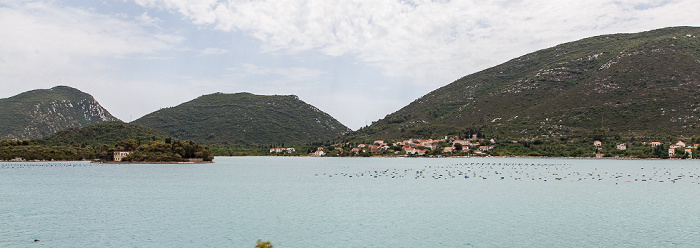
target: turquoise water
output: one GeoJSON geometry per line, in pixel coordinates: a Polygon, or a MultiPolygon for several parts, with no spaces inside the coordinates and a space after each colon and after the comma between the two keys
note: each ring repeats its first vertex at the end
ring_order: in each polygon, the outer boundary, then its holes
{"type": "Polygon", "coordinates": [[[269,240],[277,247],[631,247],[697,247],[700,240],[700,162],[672,160],[611,160],[464,158],[426,159],[346,158],[217,157],[214,164],[162,165],[93,164],[82,162],[20,163],[0,163],[0,247],[252,247],[257,239],[269,240]]]}

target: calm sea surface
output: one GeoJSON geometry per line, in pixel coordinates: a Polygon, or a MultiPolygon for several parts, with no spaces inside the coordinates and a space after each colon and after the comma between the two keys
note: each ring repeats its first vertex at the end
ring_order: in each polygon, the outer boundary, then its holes
{"type": "Polygon", "coordinates": [[[611,160],[467,158],[424,159],[362,158],[217,157],[214,164],[162,165],[91,164],[86,162],[0,163],[0,247],[252,247],[257,239],[270,241],[277,247],[694,247],[700,247],[700,162],[671,160],[611,160]]]}

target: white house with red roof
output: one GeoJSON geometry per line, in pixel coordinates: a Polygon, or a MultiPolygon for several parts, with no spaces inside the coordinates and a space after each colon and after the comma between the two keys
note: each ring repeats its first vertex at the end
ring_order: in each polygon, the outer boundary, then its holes
{"type": "Polygon", "coordinates": [[[309,154],[311,156],[316,157],[320,157],[325,155],[325,152],[322,150],[318,150],[314,152],[309,154]]]}

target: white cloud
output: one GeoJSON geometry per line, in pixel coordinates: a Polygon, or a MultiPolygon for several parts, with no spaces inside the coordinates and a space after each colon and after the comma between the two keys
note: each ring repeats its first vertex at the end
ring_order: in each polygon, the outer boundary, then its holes
{"type": "Polygon", "coordinates": [[[104,79],[99,75],[112,68],[105,60],[135,55],[140,56],[171,48],[175,44],[181,41],[181,37],[160,32],[151,28],[159,21],[144,14],[130,19],[121,14],[100,14],[89,9],[61,6],[51,1],[3,1],[0,5],[0,50],[0,73],[4,81],[13,83],[2,86],[18,92],[25,91],[32,88],[50,87],[59,84],[94,83],[87,80],[104,79]]]}
{"type": "Polygon", "coordinates": [[[173,10],[183,15],[194,23],[226,31],[243,31],[263,42],[265,51],[282,51],[288,53],[310,50],[316,50],[330,56],[351,54],[366,62],[382,68],[386,75],[412,77],[434,86],[443,84],[469,73],[495,65],[517,56],[560,43],[595,35],[620,32],[638,32],[667,26],[688,25],[700,25],[696,12],[700,7],[700,2],[693,0],[670,0],[661,2],[648,0],[543,1],[539,0],[505,1],[452,1],[336,0],[332,1],[320,0],[258,1],[238,0],[220,1],[174,0],[134,0],[143,6],[173,10]]]}
{"type": "Polygon", "coordinates": [[[209,47],[201,51],[201,55],[217,55],[229,53],[229,50],[226,49],[209,47]]]}
{"type": "MultiPolygon", "coordinates": [[[[264,78],[265,82],[258,82],[268,85],[274,85],[275,89],[279,90],[278,87],[294,83],[306,82],[316,80],[325,72],[318,70],[309,68],[297,67],[272,67],[249,64],[242,64],[237,67],[228,69],[235,73],[235,77],[242,79],[249,77],[255,77],[264,78]]],[[[288,85],[292,87],[297,87],[292,85],[288,85]]],[[[287,90],[293,91],[288,88],[287,90]]]]}

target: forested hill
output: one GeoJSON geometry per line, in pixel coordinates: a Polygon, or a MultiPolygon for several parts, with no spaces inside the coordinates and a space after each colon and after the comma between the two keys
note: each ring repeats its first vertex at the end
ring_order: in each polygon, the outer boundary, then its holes
{"type": "Polygon", "coordinates": [[[120,141],[127,140],[135,140],[144,144],[154,140],[166,140],[169,135],[151,128],[135,124],[120,122],[122,121],[111,121],[80,128],[72,128],[61,131],[53,135],[34,141],[38,144],[52,146],[73,146],[71,145],[91,146],[112,145],[120,141]]]}
{"type": "Polygon", "coordinates": [[[366,139],[380,139],[439,136],[477,130],[500,138],[515,138],[553,137],[600,134],[636,137],[670,135],[689,137],[700,134],[700,27],[674,27],[639,33],[606,35],[583,39],[528,54],[491,68],[467,76],[427,94],[370,126],[353,133],[350,137],[366,139]]]}
{"type": "Polygon", "coordinates": [[[205,144],[302,144],[327,140],[349,132],[348,128],[326,113],[300,100],[295,96],[266,96],[247,93],[228,94],[220,93],[208,94],[174,107],[162,109],[135,120],[133,123],[150,127],[164,132],[178,139],[191,140],[205,144]]]}
{"type": "Polygon", "coordinates": [[[81,127],[108,121],[114,121],[118,120],[106,110],[90,95],[73,88],[65,86],[59,86],[49,89],[39,89],[26,92],[8,98],[0,99],[0,139],[35,139],[51,135],[59,131],[75,127],[81,127]]]}

